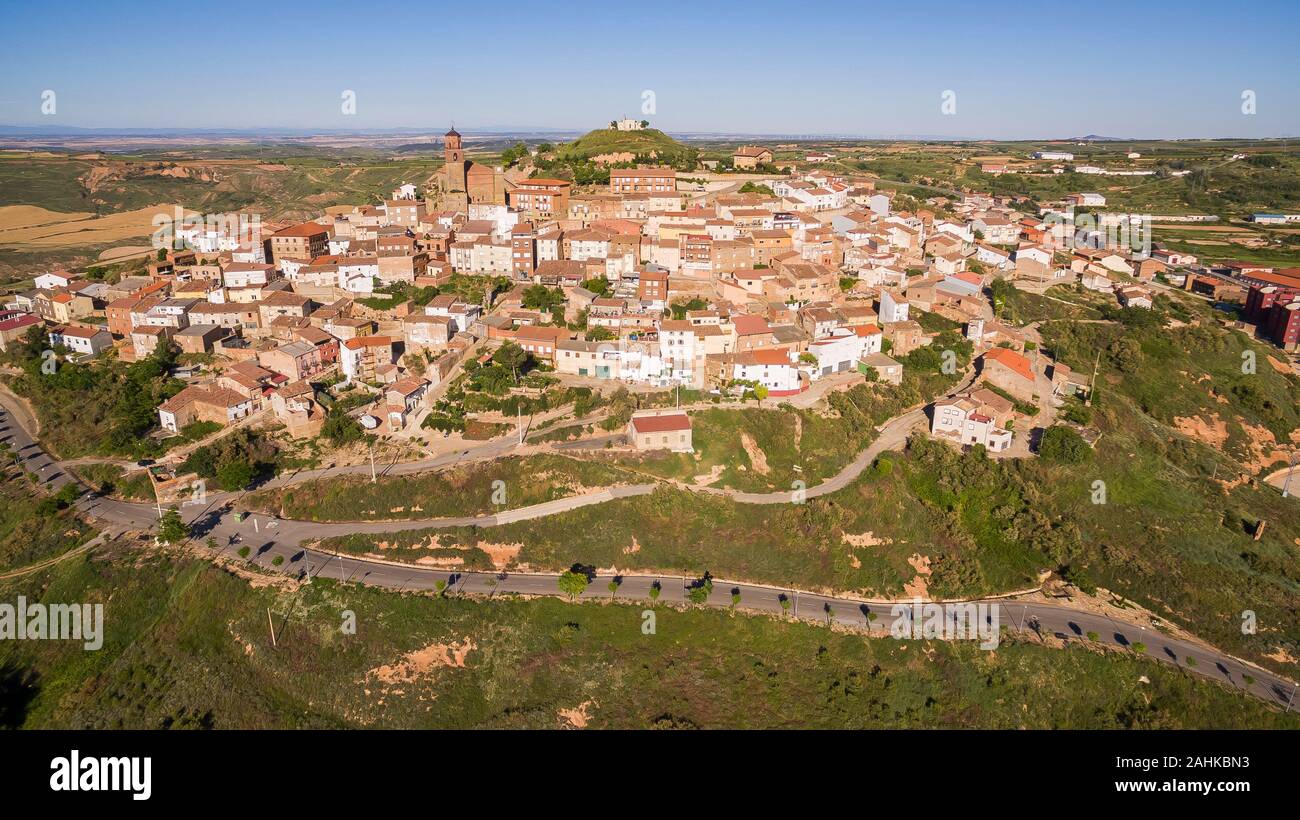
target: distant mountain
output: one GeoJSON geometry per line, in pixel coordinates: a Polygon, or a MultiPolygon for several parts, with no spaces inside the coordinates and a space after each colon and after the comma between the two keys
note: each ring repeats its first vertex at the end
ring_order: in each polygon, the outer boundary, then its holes
{"type": "Polygon", "coordinates": [[[1092,134],[1082,137],[1075,137],[1069,138],[1069,141],[1082,142],[1128,142],[1133,140],[1126,138],[1111,137],[1092,134]]]}

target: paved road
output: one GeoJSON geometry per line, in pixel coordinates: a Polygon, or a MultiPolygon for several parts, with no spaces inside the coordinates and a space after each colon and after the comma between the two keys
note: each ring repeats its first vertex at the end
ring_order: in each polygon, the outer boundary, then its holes
{"type": "MultiPolygon", "coordinates": [[[[265,570],[286,572],[304,579],[324,578],[400,591],[432,591],[445,584],[445,594],[559,596],[558,574],[459,572],[357,558],[309,548],[305,549],[274,536],[254,535],[252,522],[235,523],[229,515],[201,523],[199,539],[208,537],[207,523],[220,546],[216,552],[230,556],[244,543],[256,550],[249,558],[265,570]],[[241,541],[229,544],[230,536],[239,533],[241,541]],[[272,563],[277,555],[284,559],[279,568],[272,563]]],[[[1096,633],[1100,643],[1135,653],[1134,645],[1143,644],[1149,657],[1201,677],[1222,682],[1286,709],[1293,708],[1297,685],[1292,681],[1236,659],[1204,644],[1171,637],[1150,629],[1063,604],[990,599],[983,603],[998,604],[1000,626],[1035,641],[1053,637],[1068,643],[1088,641],[1088,633],[1096,633]]],[[[731,608],[733,591],[740,592],[739,610],[787,616],[813,623],[832,624],[864,631],[879,638],[888,635],[895,602],[828,596],[799,590],[715,579],[707,605],[719,608],[731,608]]],[[[677,575],[597,575],[581,597],[587,601],[609,596],[608,583],[616,578],[620,584],[613,598],[651,603],[651,587],[658,584],[660,603],[684,604],[690,580],[677,575]]]]}
{"type": "MultiPolygon", "coordinates": [[[[307,580],[323,577],[395,590],[436,590],[441,582],[449,594],[559,595],[556,574],[459,572],[350,557],[298,546],[303,541],[346,532],[388,532],[429,527],[428,521],[321,524],[253,515],[240,522],[224,510],[222,499],[211,498],[206,506],[182,505],[182,515],[194,526],[191,547],[207,554],[207,538],[218,544],[214,556],[236,557],[242,545],[252,548],[249,560],[266,571],[287,573],[307,580]],[[279,568],[272,564],[277,555],[284,560],[279,568]]],[[[1141,642],[1150,657],[1202,677],[1218,680],[1289,710],[1294,704],[1298,684],[1268,671],[1245,663],[1204,644],[1166,636],[1156,631],[1062,604],[987,599],[1000,606],[1000,624],[1017,633],[1056,637],[1067,642],[1084,641],[1092,631],[1102,643],[1129,649],[1141,642]]],[[[739,609],[779,615],[786,611],[783,601],[789,600],[789,617],[859,629],[874,635],[887,635],[893,603],[715,579],[708,606],[731,607],[733,590],[741,594],[739,609]]],[[[447,526],[500,524],[652,491],[655,485],[633,485],[479,518],[443,519],[447,526]]],[[[6,412],[0,411],[0,438],[17,450],[27,469],[38,474],[40,481],[55,490],[72,480],[6,412]]],[[[154,507],[85,494],[77,504],[82,512],[99,520],[108,531],[151,528],[157,515],[154,507]]],[[[684,603],[689,579],[663,575],[622,575],[616,598],[649,601],[651,586],[659,585],[661,603],[684,603]]],[[[892,421],[873,445],[881,451],[918,421],[915,410],[892,421]]],[[[589,600],[608,594],[609,575],[596,578],[582,597],[589,600]]],[[[854,463],[870,464],[866,451],[854,463]]]]}

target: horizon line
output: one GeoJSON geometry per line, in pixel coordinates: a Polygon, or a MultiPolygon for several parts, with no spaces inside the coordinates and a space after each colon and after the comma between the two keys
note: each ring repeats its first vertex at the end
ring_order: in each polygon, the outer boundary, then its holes
{"type": "MultiPolygon", "coordinates": [[[[0,123],[0,136],[36,138],[43,137],[74,138],[78,136],[143,136],[158,135],[181,136],[220,133],[233,135],[328,136],[377,136],[409,134],[439,136],[443,126],[378,126],[370,128],[351,128],[296,126],[93,126],[68,125],[48,126],[53,130],[42,131],[42,125],[0,123]],[[6,128],[27,133],[2,133],[6,128]]],[[[1298,138],[1294,133],[1264,136],[1227,135],[1223,136],[1128,136],[1118,137],[1096,134],[1061,136],[1026,136],[1004,137],[909,133],[875,133],[819,131],[750,131],[657,129],[666,134],[687,137],[725,137],[781,139],[941,141],[946,142],[1066,142],[1227,141],[1281,141],[1298,138]]],[[[456,128],[463,133],[488,135],[543,134],[583,134],[605,129],[513,125],[463,126],[456,128]]]]}

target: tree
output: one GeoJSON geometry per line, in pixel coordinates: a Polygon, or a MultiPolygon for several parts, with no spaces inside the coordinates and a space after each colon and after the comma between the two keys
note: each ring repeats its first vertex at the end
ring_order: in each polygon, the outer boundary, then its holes
{"type": "Polygon", "coordinates": [[[492,361],[507,368],[513,374],[515,383],[517,384],[520,370],[527,364],[530,354],[516,343],[507,341],[493,353],[492,361]]]}
{"type": "Polygon", "coordinates": [[[1085,440],[1071,427],[1063,425],[1053,425],[1044,433],[1039,446],[1039,455],[1044,461],[1062,464],[1078,464],[1090,459],[1091,449],[1085,440]]]}
{"type": "Polygon", "coordinates": [[[560,591],[566,594],[572,600],[582,594],[586,589],[589,584],[589,580],[586,574],[571,569],[562,574],[558,580],[558,584],[560,591]]]}
{"type": "Polygon", "coordinates": [[[687,590],[687,596],[688,600],[695,604],[700,605],[706,604],[713,588],[713,582],[710,574],[707,571],[703,576],[692,583],[687,590]]]}
{"type": "Polygon", "coordinates": [[[1143,353],[1141,345],[1134,339],[1125,337],[1117,340],[1109,346],[1108,352],[1115,365],[1121,372],[1128,373],[1136,372],[1143,362],[1143,353]]]}
{"type": "Polygon", "coordinates": [[[254,466],[246,461],[235,461],[231,460],[218,467],[216,473],[216,479],[219,487],[224,490],[233,491],[246,489],[252,482],[256,474],[254,466]]]}
{"type": "Polygon", "coordinates": [[[545,312],[549,312],[556,306],[563,305],[565,301],[564,293],[557,288],[550,288],[544,285],[536,284],[525,289],[522,296],[522,304],[524,308],[545,312]]]}
{"type": "Polygon", "coordinates": [[[337,447],[361,440],[364,435],[363,429],[357,421],[336,404],[331,407],[321,428],[321,435],[337,447]]]}
{"type": "Polygon", "coordinates": [[[504,150],[501,156],[502,165],[506,167],[514,166],[519,160],[528,155],[528,147],[522,142],[518,142],[513,146],[504,150]]]}
{"type": "Polygon", "coordinates": [[[670,308],[673,319],[677,320],[681,320],[685,319],[688,311],[701,310],[708,308],[708,303],[699,297],[694,297],[688,301],[671,303],[670,308]]]}
{"type": "Polygon", "coordinates": [[[598,276],[585,280],[581,283],[581,287],[601,297],[608,296],[610,292],[610,283],[608,279],[602,276],[598,276]]]}
{"type": "Polygon", "coordinates": [[[991,282],[988,288],[992,306],[996,316],[1001,314],[1016,287],[1002,277],[998,277],[991,282]]]}
{"type": "Polygon", "coordinates": [[[159,539],[168,544],[173,544],[181,542],[189,538],[190,534],[190,527],[183,521],[175,506],[166,510],[160,520],[158,534],[159,539]]]}

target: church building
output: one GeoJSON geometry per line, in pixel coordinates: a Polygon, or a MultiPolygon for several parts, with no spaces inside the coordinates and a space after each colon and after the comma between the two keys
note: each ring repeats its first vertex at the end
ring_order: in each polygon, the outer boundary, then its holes
{"type": "Polygon", "coordinates": [[[504,175],[500,170],[466,159],[461,136],[453,127],[444,135],[444,151],[445,165],[441,171],[439,180],[443,194],[443,208],[463,208],[473,203],[506,204],[506,185],[504,175]]]}

